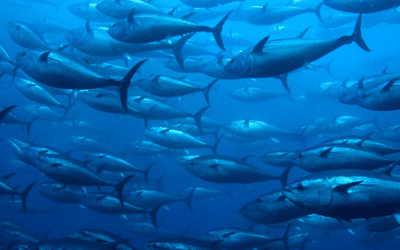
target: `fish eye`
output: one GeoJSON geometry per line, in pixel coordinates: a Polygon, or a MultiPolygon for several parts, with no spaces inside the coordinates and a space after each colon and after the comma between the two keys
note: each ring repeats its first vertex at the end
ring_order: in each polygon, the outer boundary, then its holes
{"type": "Polygon", "coordinates": [[[306,190],[305,189],[302,183],[300,183],[297,185],[297,189],[300,191],[306,190]]]}

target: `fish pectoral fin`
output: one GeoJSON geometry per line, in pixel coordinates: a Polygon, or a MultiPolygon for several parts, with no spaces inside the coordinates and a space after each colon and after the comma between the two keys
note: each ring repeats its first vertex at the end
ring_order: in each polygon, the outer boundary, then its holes
{"type": "Polygon", "coordinates": [[[282,196],[279,197],[275,200],[278,201],[285,201],[286,199],[286,197],[282,195],[282,196]]]}
{"type": "Polygon", "coordinates": [[[329,154],[333,148],[334,147],[330,148],[329,148],[325,150],[321,153],[320,153],[319,157],[327,158],[329,154]]]}
{"type": "Polygon", "coordinates": [[[334,191],[343,193],[347,193],[350,188],[360,184],[364,181],[355,181],[357,182],[353,182],[341,185],[337,185],[337,186],[333,188],[334,191]]]}
{"type": "Polygon", "coordinates": [[[222,165],[220,164],[211,164],[209,167],[213,169],[218,170],[218,166],[222,165]]]}
{"type": "Polygon", "coordinates": [[[106,195],[104,195],[97,197],[96,200],[99,201],[104,200],[102,199],[106,198],[106,195]]]}
{"type": "Polygon", "coordinates": [[[64,164],[58,163],[54,163],[52,164],[51,165],[51,166],[57,168],[63,165],[64,164]]]}
{"type": "Polygon", "coordinates": [[[400,223],[400,213],[395,213],[392,215],[395,220],[396,220],[399,225],[400,223]]]}

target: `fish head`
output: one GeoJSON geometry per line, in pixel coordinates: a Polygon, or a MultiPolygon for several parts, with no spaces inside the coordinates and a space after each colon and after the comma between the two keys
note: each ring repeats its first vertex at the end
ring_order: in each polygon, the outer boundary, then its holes
{"type": "Polygon", "coordinates": [[[218,243],[222,242],[225,239],[229,237],[237,232],[237,230],[227,228],[229,229],[220,229],[209,231],[202,235],[202,238],[207,241],[211,242],[218,243]]]}
{"type": "Polygon", "coordinates": [[[345,104],[357,104],[362,97],[363,94],[358,91],[347,91],[342,94],[339,99],[339,102],[345,104]]]}
{"type": "Polygon", "coordinates": [[[37,63],[39,58],[38,54],[31,51],[24,51],[19,53],[15,56],[17,64],[21,69],[27,73],[28,72],[35,67],[37,63]]]}
{"type": "Polygon", "coordinates": [[[328,184],[330,184],[325,180],[321,178],[320,179],[306,180],[294,183],[286,187],[282,193],[285,198],[293,203],[298,206],[304,209],[314,211],[319,211],[320,209],[328,207],[331,203],[333,198],[332,189],[328,184]]]}
{"type": "Polygon", "coordinates": [[[121,40],[125,35],[125,34],[128,29],[129,24],[126,22],[124,21],[120,21],[122,22],[117,22],[112,25],[107,31],[109,35],[113,38],[117,40],[121,40]]]}
{"type": "Polygon", "coordinates": [[[67,6],[67,9],[68,11],[76,16],[84,16],[85,10],[89,8],[84,5],[86,4],[78,3],[74,3],[76,4],[71,4],[67,6]]]}
{"type": "Polygon", "coordinates": [[[7,24],[7,30],[11,37],[13,37],[19,35],[20,35],[21,32],[23,32],[24,28],[23,24],[22,24],[18,22],[13,21],[9,21],[7,24]]]}
{"type": "Polygon", "coordinates": [[[252,54],[251,54],[247,52],[243,52],[238,55],[234,57],[225,65],[224,70],[239,76],[245,76],[249,74],[251,70],[252,66],[252,54]]]}
{"type": "Polygon", "coordinates": [[[107,15],[115,9],[115,1],[106,0],[97,4],[96,7],[102,14],[107,15]]]}
{"type": "Polygon", "coordinates": [[[84,36],[86,32],[84,28],[80,28],[78,29],[72,30],[66,33],[65,36],[66,41],[73,46],[73,45],[78,43],[84,36]]]}

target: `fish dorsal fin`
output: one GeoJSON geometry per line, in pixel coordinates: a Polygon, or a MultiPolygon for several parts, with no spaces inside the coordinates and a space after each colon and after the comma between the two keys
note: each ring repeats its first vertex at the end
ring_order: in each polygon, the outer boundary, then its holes
{"type": "Polygon", "coordinates": [[[341,185],[337,185],[333,190],[337,192],[346,193],[347,193],[350,188],[360,184],[364,181],[355,181],[357,182],[353,182],[341,185]]]}
{"type": "Polygon", "coordinates": [[[135,8],[133,8],[129,13],[127,18],[127,22],[130,23],[135,23],[134,16],[135,8]]]}
{"type": "Polygon", "coordinates": [[[251,117],[247,118],[245,121],[244,119],[244,124],[248,127],[249,127],[249,123],[251,119],[251,117]]]}
{"type": "Polygon", "coordinates": [[[348,78],[347,78],[344,80],[343,81],[341,84],[342,87],[346,87],[347,85],[348,78]]]}
{"type": "Polygon", "coordinates": [[[222,237],[228,237],[236,233],[237,232],[228,232],[230,233],[223,234],[222,237]]]}
{"type": "Polygon", "coordinates": [[[358,90],[363,90],[364,88],[363,84],[364,78],[365,77],[362,77],[357,84],[358,88],[357,86],[358,90]]]}
{"type": "Polygon", "coordinates": [[[90,23],[89,19],[86,19],[85,28],[87,33],[91,33],[92,31],[90,27],[90,23]]]}
{"type": "Polygon", "coordinates": [[[311,24],[310,26],[309,26],[299,34],[296,38],[299,39],[303,38],[303,37],[312,26],[311,24]]]}
{"type": "Polygon", "coordinates": [[[152,82],[157,83],[159,82],[159,77],[160,79],[161,75],[156,75],[152,80],[152,82]]]}
{"type": "Polygon", "coordinates": [[[328,155],[333,148],[332,146],[331,148],[329,148],[325,150],[321,153],[320,153],[319,157],[327,158],[328,156],[328,155]]]}
{"type": "Polygon", "coordinates": [[[361,148],[362,144],[366,141],[367,138],[363,138],[365,139],[361,139],[358,143],[357,141],[356,146],[361,148]]]}
{"type": "Polygon", "coordinates": [[[262,12],[266,12],[266,10],[268,6],[269,2],[265,3],[262,7],[262,12]]]}
{"type": "Polygon", "coordinates": [[[48,59],[50,52],[51,51],[46,51],[48,52],[44,52],[40,57],[39,60],[42,62],[48,63],[48,59]]]}
{"type": "Polygon", "coordinates": [[[51,166],[57,168],[63,165],[64,164],[58,163],[54,163],[52,164],[51,165],[51,166]]]}
{"type": "Polygon", "coordinates": [[[245,162],[250,158],[254,156],[253,154],[245,156],[239,159],[242,161],[245,162]]]}
{"type": "Polygon", "coordinates": [[[381,74],[384,75],[386,75],[387,74],[388,64],[384,69],[381,74]]]}
{"type": "Polygon", "coordinates": [[[98,201],[104,200],[102,199],[106,198],[106,195],[102,195],[98,197],[95,199],[98,201]]]}
{"type": "Polygon", "coordinates": [[[387,83],[381,91],[382,92],[389,92],[394,83],[398,80],[397,78],[392,80],[388,83],[387,83]]]}
{"type": "Polygon", "coordinates": [[[285,201],[286,197],[285,199],[285,195],[284,197],[283,195],[279,197],[275,200],[278,201],[285,201]]]}
{"type": "Polygon", "coordinates": [[[254,54],[258,53],[262,53],[263,51],[263,49],[270,36],[267,36],[265,37],[258,42],[254,47],[252,53],[254,54]]]}

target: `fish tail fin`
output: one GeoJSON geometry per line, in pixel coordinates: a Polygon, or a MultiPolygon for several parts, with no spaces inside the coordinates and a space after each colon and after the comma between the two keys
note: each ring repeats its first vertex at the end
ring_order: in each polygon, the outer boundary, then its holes
{"type": "Polygon", "coordinates": [[[73,97],[74,98],[76,98],[77,92],[76,90],[72,90],[71,94],[69,95],[68,96],[68,104],[71,105],[73,97]]]}
{"type": "Polygon", "coordinates": [[[30,135],[30,131],[31,127],[36,120],[38,120],[38,117],[37,117],[35,118],[34,118],[29,121],[25,123],[26,127],[26,131],[29,138],[30,135]]]}
{"type": "Polygon", "coordinates": [[[37,182],[38,181],[31,183],[20,195],[21,199],[22,207],[24,213],[27,213],[26,208],[26,202],[27,196],[30,191],[37,182]]]}
{"type": "Polygon", "coordinates": [[[233,189],[233,185],[231,185],[229,189],[226,193],[227,194],[231,201],[233,201],[233,191],[232,193],[233,189]]]}
{"type": "Polygon", "coordinates": [[[305,238],[304,236],[304,238],[301,242],[299,248],[301,250],[305,250],[305,246],[306,244],[310,238],[311,233],[310,235],[309,232],[305,238]]]}
{"type": "Polygon", "coordinates": [[[155,162],[151,163],[150,166],[149,164],[147,168],[143,170],[143,174],[147,185],[149,185],[149,181],[148,176],[150,169],[154,166],[155,162]]]}
{"type": "Polygon", "coordinates": [[[325,70],[329,75],[329,76],[333,76],[331,69],[331,64],[332,66],[333,59],[331,59],[325,66],[324,68],[325,70]]]}
{"type": "Polygon", "coordinates": [[[290,247],[288,242],[288,238],[291,225],[291,221],[287,226],[283,236],[281,240],[282,240],[283,243],[286,250],[290,250],[290,247]]]}
{"type": "Polygon", "coordinates": [[[285,187],[287,184],[288,176],[292,168],[292,166],[288,167],[287,167],[284,172],[283,172],[279,178],[279,180],[281,183],[282,187],[285,187]]]}
{"type": "Polygon", "coordinates": [[[131,175],[125,178],[117,184],[114,187],[117,193],[118,197],[119,200],[122,206],[124,206],[123,201],[123,197],[122,192],[124,187],[129,180],[133,177],[135,176],[133,175],[131,175]]]}
{"type": "Polygon", "coordinates": [[[13,69],[12,76],[12,80],[15,81],[15,77],[17,72],[20,67],[20,65],[19,64],[15,64],[14,68],[13,69]]]}
{"type": "Polygon", "coordinates": [[[200,132],[203,132],[202,129],[201,119],[204,113],[210,106],[209,105],[205,107],[200,110],[195,114],[193,115],[193,119],[194,119],[197,126],[199,128],[200,132]]]}
{"type": "Polygon", "coordinates": [[[64,112],[63,114],[63,118],[64,120],[67,114],[71,108],[75,103],[76,102],[71,103],[71,101],[67,107],[66,107],[64,112]]]}
{"type": "Polygon", "coordinates": [[[0,112],[0,123],[8,113],[13,109],[17,107],[17,105],[13,105],[8,107],[7,107],[0,112]]]}
{"type": "Polygon", "coordinates": [[[54,3],[53,6],[55,9],[56,13],[60,12],[59,11],[60,6],[66,1],[59,1],[61,2],[54,3]]]}
{"type": "Polygon", "coordinates": [[[380,126],[378,124],[379,114],[376,114],[372,120],[371,122],[378,128],[380,126]]]}
{"type": "Polygon", "coordinates": [[[212,33],[218,45],[221,49],[225,51],[225,48],[223,42],[221,32],[222,34],[222,29],[225,22],[228,18],[230,14],[231,14],[233,10],[231,10],[224,16],[214,28],[212,28],[212,33]]]}
{"type": "Polygon", "coordinates": [[[210,147],[212,150],[214,155],[217,155],[217,148],[221,139],[222,139],[222,134],[220,137],[216,138],[216,142],[211,146],[210,147]]]}
{"type": "Polygon", "coordinates": [[[173,44],[172,45],[172,50],[174,54],[176,60],[179,66],[184,70],[184,65],[182,55],[182,49],[183,47],[186,43],[195,33],[192,33],[185,36],[184,36],[173,44]]]}
{"type": "Polygon", "coordinates": [[[143,115],[143,117],[145,125],[146,130],[148,130],[148,123],[150,115],[155,109],[156,108],[158,104],[155,104],[147,113],[143,115]]]}
{"type": "Polygon", "coordinates": [[[162,173],[161,175],[157,180],[157,185],[158,189],[162,190],[163,188],[163,183],[166,173],[166,172],[162,173]]]}
{"type": "Polygon", "coordinates": [[[136,72],[142,64],[148,60],[149,59],[146,59],[139,62],[130,69],[129,71],[121,81],[119,81],[120,95],[120,97],[121,103],[124,109],[127,110],[127,98],[128,88],[130,84],[131,79],[136,72]]]}
{"type": "Polygon", "coordinates": [[[366,44],[362,36],[361,31],[361,25],[362,15],[361,13],[358,17],[357,22],[352,35],[351,36],[352,41],[353,41],[361,48],[366,51],[371,51],[367,45],[366,44]]]}
{"type": "Polygon", "coordinates": [[[204,94],[206,100],[208,104],[210,104],[209,99],[209,93],[211,89],[214,85],[219,79],[216,79],[214,80],[204,88],[202,90],[204,94]]]}
{"type": "Polygon", "coordinates": [[[321,9],[324,3],[325,2],[321,2],[314,10],[314,12],[317,17],[320,21],[322,24],[323,22],[323,20],[321,16],[321,9]]]}
{"type": "Polygon", "coordinates": [[[149,214],[151,218],[152,223],[156,229],[158,228],[157,225],[157,219],[156,221],[157,214],[159,210],[163,205],[164,204],[161,204],[157,206],[150,211],[149,214]]]}
{"type": "Polygon", "coordinates": [[[192,205],[191,205],[194,194],[196,190],[196,188],[193,188],[189,194],[185,199],[184,201],[185,201],[190,211],[193,212],[192,205]]]}

